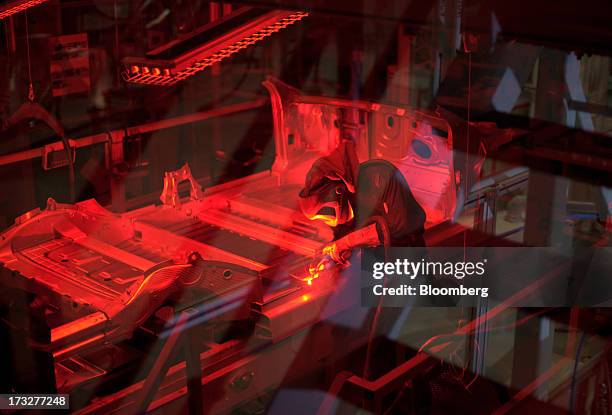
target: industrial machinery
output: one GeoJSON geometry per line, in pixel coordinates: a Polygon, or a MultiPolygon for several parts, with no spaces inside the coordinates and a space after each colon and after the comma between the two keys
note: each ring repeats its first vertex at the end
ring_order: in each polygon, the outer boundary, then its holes
{"type": "MultiPolygon", "coordinates": [[[[327,269],[312,282],[308,265],[333,236],[328,225],[307,220],[297,208],[297,197],[306,169],[318,157],[334,149],[344,125],[339,122],[347,112],[358,111],[365,125],[353,126],[359,133],[358,148],[362,158],[384,157],[389,144],[412,148],[413,155],[396,162],[409,172],[408,178],[428,213],[428,227],[452,218],[455,205],[455,176],[452,155],[452,131],[442,118],[403,108],[306,96],[270,78],[265,84],[272,95],[276,157],[271,169],[242,179],[202,190],[187,165],[176,171],[165,173],[161,204],[115,215],[92,200],[66,205],[49,198],[45,210],[35,210],[18,217],[14,226],[4,233],[2,246],[3,284],[12,290],[23,290],[46,299],[46,306],[56,310],[43,320],[52,322],[42,336],[50,340],[36,345],[52,358],[60,391],[69,391],[90,384],[103,384],[117,368],[90,361],[83,356],[129,354],[121,345],[135,341],[140,330],[155,338],[172,329],[184,312],[200,326],[192,336],[211,336],[216,345],[190,340],[195,356],[209,349],[220,351],[238,339],[219,340],[232,325],[241,324],[254,331],[240,342],[242,349],[250,343],[283,343],[316,324],[333,291],[338,290],[347,282],[336,277],[339,268],[327,269]],[[413,168],[417,156],[423,159],[423,175],[434,169],[441,179],[427,183],[431,188],[420,186],[413,168]],[[410,132],[394,140],[375,128],[370,139],[367,124],[379,125],[384,121],[387,130],[395,125],[410,132]],[[181,182],[189,182],[189,195],[182,199],[178,193],[181,182]],[[81,358],[90,362],[80,371],[81,358]]],[[[244,366],[241,362],[214,388],[245,388],[252,382],[268,387],[279,381],[262,375],[258,360],[244,366]],[[238,381],[248,385],[235,386],[238,381]]],[[[313,354],[314,361],[304,367],[304,373],[311,372],[330,351],[320,350],[321,355],[313,354]]],[[[106,414],[119,400],[112,399],[100,407],[82,409],[106,414]]],[[[352,308],[359,299],[332,305],[336,312],[352,308]]],[[[241,393],[237,399],[218,404],[225,408],[232,407],[249,396],[241,393]]],[[[269,359],[287,351],[263,351],[261,359],[269,359]]],[[[128,403],[146,410],[145,401],[128,403]]],[[[150,374],[162,381],[165,371],[150,374]]],[[[204,391],[214,386],[204,384],[204,391]]],[[[42,321],[32,325],[41,328],[42,321]]]]}
{"type": "MultiPolygon", "coordinates": [[[[10,0],[0,7],[0,309],[0,409],[12,414],[43,410],[19,399],[51,394],[70,403],[61,409],[74,414],[488,414],[492,413],[605,414],[612,412],[610,354],[612,284],[607,283],[612,204],[610,129],[610,5],[592,1],[580,6],[568,0],[546,6],[489,1],[258,1],[10,0]],[[373,189],[383,189],[372,240],[352,247],[341,262],[328,254],[336,241],[354,231],[357,195],[346,194],[339,176],[325,175],[335,186],[326,197],[350,199],[347,223],[325,222],[303,212],[299,199],[313,167],[340,155],[349,142],[359,166],[382,165],[424,213],[424,224],[413,252],[467,265],[474,254],[488,258],[487,269],[504,268],[505,285],[486,272],[480,285],[512,287],[512,292],[466,300],[459,295],[445,302],[406,300],[401,306],[366,302],[369,255],[395,263],[384,214],[408,217],[416,212],[395,212],[383,173],[372,173],[373,189]],[[543,10],[551,21],[543,24],[543,10]]],[[[394,282],[385,276],[380,286],[392,291],[394,282]]],[[[453,284],[468,284],[462,275],[453,284]]]]}

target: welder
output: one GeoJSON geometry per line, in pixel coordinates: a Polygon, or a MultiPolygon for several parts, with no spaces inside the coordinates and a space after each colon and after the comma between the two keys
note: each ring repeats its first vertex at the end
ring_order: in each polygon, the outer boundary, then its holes
{"type": "MultiPolygon", "coordinates": [[[[401,171],[389,162],[382,160],[370,160],[359,164],[354,139],[344,139],[334,151],[314,162],[306,177],[305,184],[299,195],[300,208],[310,220],[322,220],[334,229],[334,241],[323,248],[321,256],[316,258],[310,268],[310,279],[317,278],[321,270],[336,263],[347,266],[353,249],[360,247],[425,246],[423,235],[426,214],[414,197],[401,171]]],[[[367,380],[372,372],[372,362],[377,349],[384,354],[388,352],[377,347],[375,339],[380,335],[388,333],[401,312],[402,308],[381,309],[385,297],[381,296],[378,306],[370,316],[370,323],[365,325],[367,340],[363,370],[363,375],[367,380]]],[[[348,288],[346,292],[357,295],[359,289],[356,279],[351,278],[355,290],[348,288]]],[[[385,248],[385,260],[391,259],[385,248]]]]}
{"type": "Polygon", "coordinates": [[[300,206],[304,214],[311,220],[321,220],[333,227],[335,240],[324,248],[322,253],[329,256],[337,263],[346,264],[354,248],[384,246],[426,246],[423,237],[426,214],[414,197],[404,177],[399,169],[387,161],[374,159],[359,164],[354,142],[345,138],[332,153],[315,161],[307,175],[304,186],[299,195],[300,206]]]}

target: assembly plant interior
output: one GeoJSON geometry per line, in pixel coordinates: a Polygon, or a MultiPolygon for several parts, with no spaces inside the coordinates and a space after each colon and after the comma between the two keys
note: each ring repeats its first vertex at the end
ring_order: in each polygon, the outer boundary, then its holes
{"type": "MultiPolygon", "coordinates": [[[[605,287],[589,305],[580,301],[583,249],[607,250],[612,241],[612,5],[600,0],[547,2],[488,0],[5,0],[0,6],[0,394],[62,394],[70,397],[69,413],[82,414],[549,414],[612,414],[612,315],[605,287]],[[389,307],[364,305],[360,296],[360,247],[405,247],[469,249],[548,247],[566,252],[572,277],[558,278],[548,270],[503,300],[479,298],[474,306],[454,305],[389,307]],[[367,180],[375,190],[385,180],[385,201],[367,221],[357,207],[373,198],[367,180]],[[526,299],[551,292],[562,287],[562,302],[525,307],[526,299]]],[[[7,413],[31,413],[17,408],[7,413]]]]}

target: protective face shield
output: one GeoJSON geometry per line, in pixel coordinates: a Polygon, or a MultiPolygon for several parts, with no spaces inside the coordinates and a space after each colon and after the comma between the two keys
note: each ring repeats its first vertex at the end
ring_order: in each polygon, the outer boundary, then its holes
{"type": "Polygon", "coordinates": [[[305,216],[311,220],[321,220],[328,225],[333,227],[350,221],[354,216],[348,195],[349,191],[345,184],[341,181],[328,179],[327,182],[322,184],[311,193],[306,192],[304,188],[300,194],[300,207],[305,216]]]}
{"type": "Polygon", "coordinates": [[[355,179],[358,166],[358,162],[353,142],[343,141],[329,156],[318,159],[313,165],[307,175],[304,188],[300,191],[300,206],[305,216],[311,220],[321,220],[328,225],[334,227],[352,220],[354,215],[351,203],[352,196],[355,192],[355,179]]]}

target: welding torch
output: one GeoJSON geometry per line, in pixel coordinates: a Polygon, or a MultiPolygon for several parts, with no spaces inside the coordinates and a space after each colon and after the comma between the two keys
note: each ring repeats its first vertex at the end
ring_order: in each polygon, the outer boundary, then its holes
{"type": "Polygon", "coordinates": [[[367,246],[372,247],[379,246],[381,243],[377,229],[376,224],[373,223],[350,233],[339,239],[325,246],[319,255],[315,256],[308,269],[308,276],[304,279],[310,286],[313,280],[319,277],[323,271],[328,270],[335,266],[348,267],[350,264],[349,260],[352,254],[352,249],[367,246]]]}

